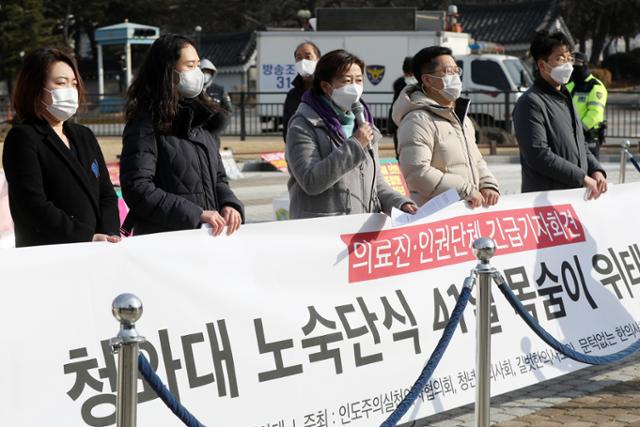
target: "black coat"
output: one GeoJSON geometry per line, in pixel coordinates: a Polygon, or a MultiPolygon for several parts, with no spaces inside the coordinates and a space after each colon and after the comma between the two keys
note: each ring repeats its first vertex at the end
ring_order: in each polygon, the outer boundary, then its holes
{"type": "Polygon", "coordinates": [[[606,176],[604,170],[593,154],[589,151],[585,140],[580,120],[576,112],[570,95],[564,86],[558,91],[543,79],[537,78],[533,86],[518,99],[514,111],[514,126],[520,150],[522,173],[521,192],[527,192],[579,188],[583,186],[583,180],[586,175],[590,176],[596,171],[600,171],[606,176]]]}
{"type": "Polygon", "coordinates": [[[292,81],[293,88],[289,90],[285,99],[283,111],[283,138],[286,144],[286,135],[289,121],[296,111],[301,101],[302,96],[306,90],[304,84],[304,79],[299,75],[292,81]]]}
{"type": "Polygon", "coordinates": [[[3,164],[9,187],[9,201],[11,213],[15,226],[16,247],[91,241],[95,233],[119,235],[119,220],[116,197],[102,153],[92,130],[80,125],[65,122],[64,131],[74,150],[67,148],[51,127],[44,121],[33,120],[13,127],[4,141],[3,164]]]}
{"type": "Polygon", "coordinates": [[[223,87],[212,82],[206,90],[207,95],[212,98],[213,101],[220,106],[229,113],[233,113],[233,106],[230,97],[223,87]]]}
{"type": "Polygon", "coordinates": [[[120,177],[123,195],[133,217],[133,231],[136,235],[197,228],[201,225],[200,216],[203,210],[219,210],[225,206],[233,207],[243,215],[243,205],[230,189],[220,155],[215,133],[224,123],[224,113],[213,113],[196,101],[181,102],[172,132],[163,133],[154,128],[150,117],[142,117],[129,121],[124,129],[120,171],[120,177]]]}

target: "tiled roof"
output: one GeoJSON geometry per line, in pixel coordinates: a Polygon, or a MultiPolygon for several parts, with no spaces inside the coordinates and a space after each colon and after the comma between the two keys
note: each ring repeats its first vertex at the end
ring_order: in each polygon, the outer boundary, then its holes
{"type": "Polygon", "coordinates": [[[246,64],[251,58],[256,49],[256,37],[254,32],[244,32],[240,33],[226,33],[203,35],[200,42],[200,57],[209,59],[217,68],[224,67],[233,67],[246,64]]]}
{"type": "Polygon", "coordinates": [[[492,4],[459,4],[458,8],[464,32],[470,33],[475,40],[496,42],[504,45],[530,43],[537,31],[544,30],[555,31],[559,30],[563,32],[571,39],[568,29],[559,14],[557,0],[535,0],[514,3],[492,4]],[[555,26],[559,18],[560,29],[555,26]]]}

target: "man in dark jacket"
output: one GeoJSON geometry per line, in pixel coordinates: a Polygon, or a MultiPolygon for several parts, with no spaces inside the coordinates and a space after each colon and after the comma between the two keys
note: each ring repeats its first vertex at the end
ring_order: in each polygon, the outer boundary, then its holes
{"type": "Polygon", "coordinates": [[[313,73],[315,69],[315,65],[321,56],[320,50],[314,43],[306,41],[297,46],[294,52],[295,67],[298,74],[292,83],[292,87],[287,94],[283,110],[283,138],[286,144],[287,130],[290,118],[294,115],[300,103],[304,92],[311,87],[313,80],[313,73]]]}
{"type": "Polygon", "coordinates": [[[579,118],[576,113],[571,97],[564,86],[569,80],[573,69],[570,43],[564,34],[539,32],[531,44],[530,52],[537,68],[536,79],[532,87],[517,101],[514,113],[514,123],[520,151],[520,158],[522,169],[522,192],[543,191],[586,187],[588,199],[595,199],[608,190],[605,171],[587,147],[579,118]]]}
{"type": "Polygon", "coordinates": [[[393,83],[393,90],[394,94],[391,106],[389,110],[387,122],[387,132],[393,136],[394,148],[397,160],[399,156],[397,134],[398,127],[393,120],[393,105],[398,98],[402,90],[408,85],[419,83],[413,73],[412,62],[413,58],[409,56],[404,59],[402,67],[403,72],[403,76],[396,79],[393,83]]]}

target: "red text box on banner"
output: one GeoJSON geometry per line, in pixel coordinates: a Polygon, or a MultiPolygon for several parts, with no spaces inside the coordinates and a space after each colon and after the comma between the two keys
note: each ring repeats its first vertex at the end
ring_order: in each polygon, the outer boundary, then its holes
{"type": "Polygon", "coordinates": [[[392,276],[466,262],[475,259],[470,246],[473,241],[481,236],[492,237],[502,255],[569,244],[585,241],[585,233],[582,225],[573,208],[570,204],[559,205],[489,212],[452,218],[431,223],[372,232],[341,235],[343,242],[348,245],[349,257],[349,282],[352,283],[392,276]]]}

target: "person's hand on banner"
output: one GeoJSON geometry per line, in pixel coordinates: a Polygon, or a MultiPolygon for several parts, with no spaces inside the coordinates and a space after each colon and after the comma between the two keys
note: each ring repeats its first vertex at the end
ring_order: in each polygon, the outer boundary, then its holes
{"type": "Polygon", "coordinates": [[[412,214],[412,215],[416,213],[418,209],[414,202],[408,202],[406,203],[405,203],[401,206],[401,210],[406,213],[412,214]]]}
{"type": "Polygon", "coordinates": [[[238,230],[240,226],[242,221],[241,214],[235,209],[229,206],[225,206],[221,210],[223,217],[226,222],[227,226],[227,235],[231,235],[237,230],[238,230]]]}
{"type": "Polygon", "coordinates": [[[99,234],[94,234],[92,238],[92,242],[101,242],[118,243],[122,240],[120,236],[103,234],[97,233],[99,234]]]}
{"type": "Polygon", "coordinates": [[[466,198],[467,204],[468,202],[469,207],[474,208],[476,208],[482,206],[485,202],[485,200],[483,196],[479,191],[475,190],[466,198]]]}
{"type": "Polygon", "coordinates": [[[585,200],[595,200],[600,196],[600,192],[599,188],[598,183],[593,177],[585,176],[583,182],[586,189],[585,200]]]}
{"type": "Polygon", "coordinates": [[[497,204],[500,195],[499,194],[496,190],[488,188],[484,188],[480,190],[480,192],[484,199],[483,207],[493,206],[497,204]]]}
{"type": "Polygon", "coordinates": [[[216,211],[204,210],[201,215],[200,219],[203,224],[207,224],[211,226],[212,230],[212,235],[217,236],[221,234],[225,225],[226,225],[226,220],[216,211]]]}
{"type": "Polygon", "coordinates": [[[600,195],[606,192],[608,188],[608,185],[606,179],[604,175],[601,171],[597,171],[592,174],[592,178],[596,180],[598,190],[600,195]]]}

